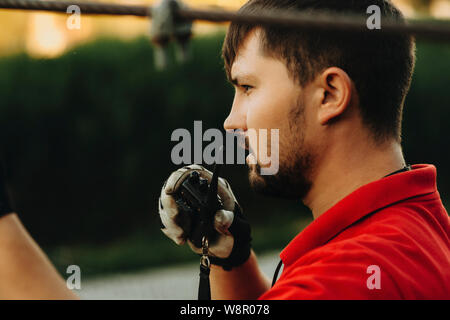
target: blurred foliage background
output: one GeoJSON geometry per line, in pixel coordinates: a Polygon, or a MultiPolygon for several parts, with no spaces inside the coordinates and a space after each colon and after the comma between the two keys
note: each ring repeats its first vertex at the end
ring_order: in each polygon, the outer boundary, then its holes
{"type": "MultiPolygon", "coordinates": [[[[187,249],[180,249],[161,233],[157,216],[157,202],[162,184],[175,167],[170,160],[171,149],[178,142],[171,142],[171,133],[178,128],[185,128],[192,132],[194,120],[203,120],[203,130],[210,128],[222,128],[233,98],[234,90],[226,81],[220,51],[224,33],[194,39],[191,45],[191,59],[184,65],[172,64],[162,72],[154,69],[153,48],[147,38],[139,38],[131,42],[105,39],[75,48],[58,58],[50,59],[33,58],[23,53],[0,60],[0,124],[2,149],[8,168],[13,195],[22,220],[38,243],[42,245],[61,271],[70,264],[79,264],[85,275],[146,267],[198,258],[187,249]]],[[[300,204],[261,198],[249,191],[246,169],[243,165],[223,169],[223,176],[228,178],[254,226],[255,249],[262,250],[283,247],[311,217],[297,213],[305,210],[300,204]],[[282,219],[277,218],[280,210],[286,212],[282,219]]]]}
{"type": "MultiPolygon", "coordinates": [[[[221,128],[233,101],[233,88],[226,82],[220,51],[224,35],[223,31],[212,34],[194,38],[191,44],[191,59],[183,65],[172,64],[163,73],[154,69],[153,46],[145,36],[129,39],[105,38],[72,47],[56,57],[41,57],[25,52],[3,57],[0,62],[0,151],[6,160],[13,197],[23,223],[63,274],[69,264],[77,264],[82,268],[84,276],[127,271],[185,261],[198,261],[188,248],[177,247],[160,232],[157,216],[157,201],[162,183],[176,167],[171,164],[170,153],[176,142],[171,142],[171,132],[179,127],[193,131],[194,120],[203,120],[203,129],[221,128]]],[[[450,197],[450,156],[448,132],[450,121],[449,77],[450,71],[450,45],[418,42],[417,63],[411,90],[406,100],[404,112],[403,144],[407,163],[432,163],[438,167],[438,186],[445,203],[450,197]]],[[[253,229],[254,246],[257,253],[272,249],[280,250],[312,220],[309,211],[298,202],[259,197],[250,190],[247,179],[247,169],[243,166],[227,166],[222,175],[229,180],[249,219],[253,229]]]]}
{"type": "MultiPolygon", "coordinates": [[[[157,219],[157,201],[162,183],[175,167],[171,164],[170,152],[175,143],[169,138],[175,128],[193,129],[193,120],[203,120],[203,128],[221,128],[232,102],[233,88],[226,83],[220,52],[223,33],[195,39],[191,47],[192,59],[184,65],[171,64],[164,72],[154,71],[152,46],[145,37],[129,42],[107,39],[81,46],[56,59],[38,59],[22,54],[0,60],[0,124],[2,149],[8,165],[14,198],[22,220],[33,236],[46,250],[61,270],[69,264],[79,264],[86,274],[132,269],[196,258],[184,249],[180,249],[162,236],[157,219]]],[[[419,43],[417,53],[417,68],[405,108],[403,143],[408,163],[434,163],[438,168],[438,182],[442,196],[445,200],[450,190],[450,152],[447,132],[450,121],[449,98],[450,46],[419,43]]],[[[283,247],[310,219],[308,210],[297,203],[274,199],[261,198],[250,191],[244,166],[231,166],[222,173],[232,184],[254,228],[255,248],[260,251],[283,247]]]]}

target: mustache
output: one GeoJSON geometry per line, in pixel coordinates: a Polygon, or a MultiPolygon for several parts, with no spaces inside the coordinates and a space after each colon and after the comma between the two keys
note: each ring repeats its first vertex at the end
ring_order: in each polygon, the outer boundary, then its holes
{"type": "Polygon", "coordinates": [[[247,134],[247,131],[244,131],[240,129],[229,129],[231,130],[227,130],[227,133],[233,136],[233,138],[236,138],[237,142],[237,147],[245,150],[248,151],[250,150],[249,138],[247,134]]]}
{"type": "Polygon", "coordinates": [[[256,156],[255,150],[251,147],[249,140],[249,137],[245,131],[238,141],[238,146],[243,149],[245,150],[245,155],[247,156],[250,154],[252,154],[256,156]]]}
{"type": "MultiPolygon", "coordinates": [[[[256,152],[258,149],[258,143],[260,147],[262,142],[258,140],[262,138],[257,135],[256,136],[254,131],[252,132],[253,129],[246,130],[238,129],[229,129],[225,131],[229,134],[233,136],[233,140],[235,137],[237,141],[237,147],[245,150],[246,155],[251,154],[256,156],[256,152]],[[250,143],[250,138],[252,138],[252,143],[254,144],[253,149],[250,143]]],[[[258,129],[261,130],[268,130],[270,133],[265,137],[266,141],[266,148],[271,148],[271,130],[273,129],[258,129]]]]}

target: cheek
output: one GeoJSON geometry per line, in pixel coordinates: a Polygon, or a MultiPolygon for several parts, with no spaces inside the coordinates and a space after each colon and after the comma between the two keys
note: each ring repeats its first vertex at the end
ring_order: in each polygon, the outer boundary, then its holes
{"type": "Polygon", "coordinates": [[[286,94],[280,94],[280,92],[267,92],[267,94],[261,95],[254,95],[247,111],[247,124],[250,148],[254,151],[258,150],[258,160],[261,152],[264,154],[272,155],[272,151],[277,153],[280,159],[284,157],[281,153],[290,149],[295,141],[292,141],[293,135],[289,127],[289,119],[290,113],[296,102],[291,91],[290,95],[286,94]],[[278,139],[272,140],[272,134],[278,134],[278,139]],[[272,129],[278,129],[278,133],[273,133],[272,129]],[[261,129],[268,130],[264,133],[258,130],[261,129]],[[272,147],[272,142],[279,141],[272,147]],[[259,149],[265,146],[264,151],[259,149]]]}
{"type": "Polygon", "coordinates": [[[251,97],[251,102],[247,111],[247,128],[258,129],[280,129],[285,126],[288,118],[289,108],[291,105],[292,101],[279,93],[266,90],[263,95],[261,89],[261,92],[255,93],[253,97],[251,97]]]}

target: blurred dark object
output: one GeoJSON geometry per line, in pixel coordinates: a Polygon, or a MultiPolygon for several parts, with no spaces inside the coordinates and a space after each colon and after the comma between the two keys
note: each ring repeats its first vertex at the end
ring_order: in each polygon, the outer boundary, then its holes
{"type": "Polygon", "coordinates": [[[176,17],[176,12],[181,8],[186,8],[185,4],[178,0],[165,0],[155,4],[152,8],[152,14],[150,34],[151,39],[155,46],[155,68],[162,71],[167,66],[168,60],[168,56],[166,48],[168,43],[174,39],[178,45],[176,55],[178,62],[186,62],[188,51],[188,43],[192,35],[192,21],[188,20],[184,20],[176,17]]]}
{"type": "Polygon", "coordinates": [[[7,185],[7,173],[5,164],[0,150],[0,217],[2,217],[14,211],[12,205],[10,196],[9,191],[7,185]]]}

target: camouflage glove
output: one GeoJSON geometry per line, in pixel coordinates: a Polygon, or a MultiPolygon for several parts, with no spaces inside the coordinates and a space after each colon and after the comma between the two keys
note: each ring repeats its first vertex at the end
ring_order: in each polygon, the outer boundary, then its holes
{"type": "MultiPolygon", "coordinates": [[[[251,249],[251,245],[250,226],[243,215],[242,210],[235,197],[228,182],[224,178],[219,178],[218,185],[218,194],[223,204],[223,208],[218,210],[214,217],[214,228],[217,233],[214,239],[209,239],[209,251],[211,263],[222,266],[226,270],[230,270],[233,268],[241,265],[248,260],[251,249]]],[[[186,241],[193,251],[199,254],[202,254],[201,241],[198,237],[199,215],[195,208],[191,208],[177,198],[177,192],[184,180],[188,178],[193,171],[197,171],[200,177],[206,179],[210,182],[212,177],[212,172],[198,165],[191,165],[179,169],[173,172],[165,183],[162,189],[159,201],[159,213],[161,222],[161,226],[163,233],[179,245],[183,245],[186,241]]]]}

